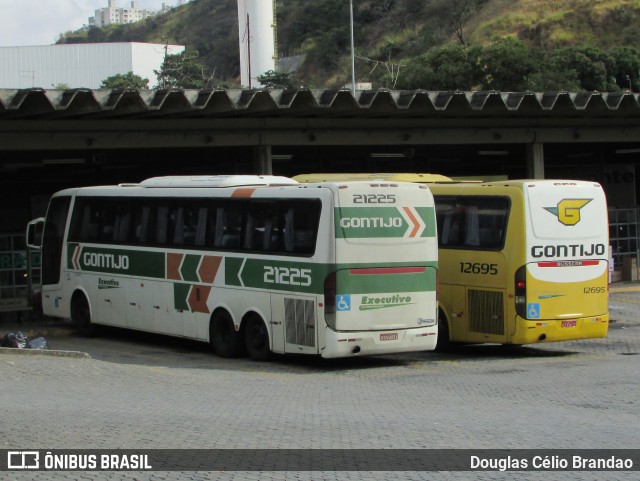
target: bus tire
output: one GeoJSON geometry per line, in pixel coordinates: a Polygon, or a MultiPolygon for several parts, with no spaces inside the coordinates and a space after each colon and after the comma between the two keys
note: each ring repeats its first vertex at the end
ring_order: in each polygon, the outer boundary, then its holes
{"type": "Polygon", "coordinates": [[[267,361],[271,358],[271,354],[268,331],[264,322],[258,315],[252,315],[247,318],[244,330],[246,347],[248,355],[255,361],[262,362],[267,361]]]}
{"type": "Polygon", "coordinates": [[[219,356],[229,358],[238,357],[242,352],[242,340],[240,334],[236,331],[231,317],[227,311],[221,310],[214,313],[210,325],[210,342],[213,349],[219,356]]]}
{"type": "Polygon", "coordinates": [[[76,293],[72,298],[71,309],[71,315],[72,323],[76,328],[81,336],[86,337],[91,337],[97,334],[96,326],[91,321],[91,313],[88,301],[84,294],[80,293],[76,293]]]}
{"type": "Polygon", "coordinates": [[[448,351],[451,347],[450,335],[448,321],[444,313],[439,308],[438,313],[438,328],[437,341],[435,350],[438,352],[444,352],[448,351]]]}

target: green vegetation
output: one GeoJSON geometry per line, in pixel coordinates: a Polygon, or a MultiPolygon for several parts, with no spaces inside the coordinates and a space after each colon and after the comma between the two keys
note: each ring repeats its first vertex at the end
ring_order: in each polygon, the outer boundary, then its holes
{"type": "MultiPolygon", "coordinates": [[[[640,89],[640,54],[636,48],[640,30],[640,1],[633,0],[353,0],[357,81],[372,83],[373,87],[439,90],[463,90],[482,89],[512,91],[529,90],[597,90],[640,89]]],[[[60,42],[98,42],[139,41],[188,45],[189,54],[180,58],[169,58],[158,74],[157,87],[207,88],[215,86],[237,87],[239,83],[237,0],[193,0],[164,14],[139,23],[64,34],[60,42]]],[[[314,88],[337,88],[351,83],[349,0],[276,0],[279,56],[305,54],[305,61],[295,75],[279,78],[272,72],[264,84],[278,89],[291,84],[314,88]]]]}
{"type": "Polygon", "coordinates": [[[167,55],[159,71],[154,71],[158,79],[158,83],[157,88],[161,88],[206,89],[221,86],[222,81],[215,76],[215,70],[208,67],[200,57],[198,52],[194,50],[186,50],[181,53],[173,55],[167,55]]]}
{"type": "Polygon", "coordinates": [[[612,91],[630,88],[634,90],[640,89],[638,74],[640,70],[640,51],[630,47],[618,47],[606,52],[596,47],[565,47],[549,51],[535,47],[528,47],[521,41],[511,38],[506,38],[485,46],[464,47],[460,45],[447,45],[431,49],[428,53],[413,60],[398,81],[397,87],[401,89],[464,90],[535,91],[554,90],[583,91],[612,91]]]}
{"type": "Polygon", "coordinates": [[[257,77],[257,80],[266,88],[285,89],[289,89],[293,88],[291,76],[289,73],[279,72],[270,70],[257,77]]]}
{"type": "Polygon", "coordinates": [[[107,79],[103,80],[100,88],[105,89],[149,89],[149,79],[143,78],[131,72],[126,73],[128,74],[118,74],[108,77],[107,79]]]}

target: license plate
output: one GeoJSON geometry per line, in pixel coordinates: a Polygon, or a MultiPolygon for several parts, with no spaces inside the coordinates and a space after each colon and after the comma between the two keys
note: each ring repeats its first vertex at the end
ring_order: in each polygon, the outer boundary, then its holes
{"type": "Polygon", "coordinates": [[[380,335],[380,341],[386,341],[397,340],[398,338],[398,333],[383,333],[381,334],[380,335]]]}
{"type": "Polygon", "coordinates": [[[565,328],[570,327],[576,327],[577,323],[577,321],[575,320],[571,320],[567,321],[563,321],[562,320],[561,327],[565,328]]]}

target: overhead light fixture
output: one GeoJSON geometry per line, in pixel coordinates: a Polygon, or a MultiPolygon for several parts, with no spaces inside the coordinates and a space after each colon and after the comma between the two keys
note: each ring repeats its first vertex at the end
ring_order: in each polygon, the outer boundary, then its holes
{"type": "Polygon", "coordinates": [[[44,159],[41,161],[42,165],[58,165],[79,164],[83,164],[87,161],[86,160],[82,158],[77,158],[79,159],[44,159]]]}
{"type": "Polygon", "coordinates": [[[292,154],[272,154],[271,157],[272,160],[291,160],[293,156],[292,154]]]}
{"type": "Polygon", "coordinates": [[[623,154],[640,153],[640,148],[633,148],[629,149],[623,149],[615,150],[615,153],[618,154],[623,154]]]}

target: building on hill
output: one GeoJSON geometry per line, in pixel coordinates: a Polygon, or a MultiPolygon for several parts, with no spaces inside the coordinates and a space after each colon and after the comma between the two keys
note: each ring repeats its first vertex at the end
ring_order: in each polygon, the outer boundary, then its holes
{"type": "Polygon", "coordinates": [[[63,85],[73,88],[98,89],[106,78],[119,74],[133,73],[149,80],[149,87],[156,85],[156,76],[154,70],[160,70],[165,54],[178,54],[184,51],[185,46],[141,43],[93,43],[91,44],[69,44],[38,46],[0,47],[0,63],[3,67],[0,71],[0,89],[53,88],[63,85]]]}
{"type": "MultiPolygon", "coordinates": [[[[113,24],[122,24],[133,23],[156,15],[158,11],[146,9],[140,9],[139,0],[131,0],[131,8],[122,8],[116,6],[116,0],[108,0],[108,7],[95,10],[95,15],[89,18],[89,27],[104,27],[113,24]]],[[[161,11],[165,11],[168,7],[164,3],[161,11]]]]}

